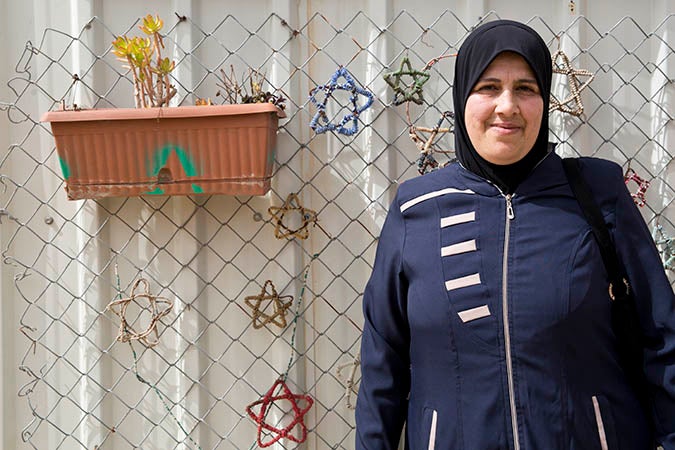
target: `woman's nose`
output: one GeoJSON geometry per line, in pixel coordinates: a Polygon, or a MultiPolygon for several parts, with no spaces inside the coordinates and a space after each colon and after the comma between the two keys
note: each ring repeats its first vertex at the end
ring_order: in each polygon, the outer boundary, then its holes
{"type": "Polygon", "coordinates": [[[507,115],[511,115],[515,113],[518,109],[517,100],[510,89],[504,89],[501,93],[496,99],[496,105],[495,109],[497,113],[507,115]]]}

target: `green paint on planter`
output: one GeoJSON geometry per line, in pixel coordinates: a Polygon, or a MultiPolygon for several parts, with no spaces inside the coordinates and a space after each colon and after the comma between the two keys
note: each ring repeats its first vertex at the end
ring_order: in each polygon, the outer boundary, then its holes
{"type": "Polygon", "coordinates": [[[176,150],[177,153],[182,166],[187,176],[196,176],[198,173],[194,163],[191,158],[185,151],[181,150],[180,151],[176,150]]]}
{"type": "Polygon", "coordinates": [[[184,171],[187,176],[196,176],[198,173],[194,162],[186,150],[174,145],[169,144],[154,153],[153,158],[152,171],[148,174],[153,177],[158,175],[160,170],[165,166],[171,153],[175,152],[184,171]]]}
{"type": "Polygon", "coordinates": [[[163,195],[164,193],[163,188],[162,190],[159,186],[152,191],[147,191],[146,194],[151,195],[163,195]]]}
{"type": "MultiPolygon", "coordinates": [[[[148,168],[153,168],[147,172],[150,177],[157,177],[162,168],[166,166],[168,160],[172,153],[175,152],[186,176],[191,177],[197,176],[200,172],[197,168],[190,154],[185,150],[175,145],[169,144],[155,152],[151,157],[152,163],[148,160],[146,163],[148,168]]],[[[193,192],[199,194],[204,192],[203,188],[197,184],[192,184],[192,188],[193,192]]],[[[150,195],[161,195],[165,193],[162,188],[158,187],[153,191],[146,193],[150,195]]]]}
{"type": "Polygon", "coordinates": [[[276,149],[271,150],[273,151],[268,152],[267,159],[267,163],[268,167],[272,165],[274,163],[275,157],[275,151],[276,149]]]}
{"type": "Polygon", "coordinates": [[[65,180],[66,179],[67,180],[70,176],[70,169],[65,160],[59,157],[59,161],[62,171],[65,180]]]}

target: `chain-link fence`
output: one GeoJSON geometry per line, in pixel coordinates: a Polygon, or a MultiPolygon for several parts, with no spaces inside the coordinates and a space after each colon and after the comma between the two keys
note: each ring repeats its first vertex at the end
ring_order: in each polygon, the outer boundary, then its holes
{"type": "MultiPolygon", "coordinates": [[[[404,10],[383,25],[361,11],[340,25],[317,13],[296,28],[274,13],[252,28],[230,15],[207,29],[182,16],[164,18],[166,51],[177,62],[172,81],[178,89],[178,104],[193,104],[199,97],[223,102],[221,69],[245,75],[247,67],[262,68],[272,89],[287,98],[287,118],[281,122],[272,192],[265,197],[163,197],[117,198],[71,202],[65,199],[64,185],[49,126],[39,122],[39,112],[75,104],[83,108],[133,105],[132,78],[109,51],[114,37],[137,27],[114,31],[94,17],[77,36],[47,28],[39,45],[28,44],[9,86],[17,96],[6,106],[13,128],[24,137],[9,148],[0,164],[5,235],[10,236],[3,251],[6,268],[13,270],[17,305],[21,311],[18,340],[23,344],[19,398],[23,442],[34,449],[159,448],[255,449],[258,427],[245,408],[262,397],[281,375],[294,395],[311,395],[315,404],[301,417],[309,432],[303,445],[284,438],[273,448],[353,449],[354,417],[351,407],[358,382],[358,352],[362,322],[361,295],[372,265],[377,238],[396,184],[418,174],[421,149],[441,163],[452,157],[453,140],[445,112],[451,110],[452,56],[474,23],[463,23],[449,10],[425,24],[404,10]],[[334,133],[316,134],[307,126],[317,110],[307,97],[311,88],[325,83],[339,67],[347,68],[357,84],[375,94],[374,105],[358,116],[359,131],[351,136],[334,133]],[[318,227],[309,222],[309,239],[275,239],[276,221],[267,208],[282,205],[290,193],[298,193],[298,202],[317,213],[318,227]],[[399,68],[403,58],[429,74],[422,104],[393,105],[393,92],[382,76],[399,68]],[[158,309],[130,298],[146,287],[134,283],[147,279],[147,300],[161,295],[172,307],[157,323],[158,346],[116,341],[123,315],[132,329],[143,329],[158,309]],[[271,293],[265,280],[271,280],[280,296],[294,296],[291,306],[266,314],[285,318],[285,326],[253,327],[250,297],[271,293]],[[410,125],[415,125],[416,143],[410,137],[410,125]]],[[[650,183],[642,210],[663,251],[664,262],[673,270],[671,236],[675,231],[672,153],[675,52],[665,33],[675,20],[671,15],[651,31],[628,18],[603,31],[581,16],[564,29],[553,29],[538,16],[528,21],[549,43],[552,52],[562,49],[575,67],[595,72],[595,79],[582,93],[584,115],[551,113],[551,137],[561,154],[595,155],[616,161],[650,183]]],[[[266,423],[301,437],[301,424],[293,424],[292,402],[302,410],[308,400],[276,393],[280,397],[260,414],[266,423]]],[[[336,94],[328,107],[328,117],[342,116],[350,101],[336,94]]],[[[560,100],[569,94],[568,79],[556,75],[553,92],[560,100]]],[[[303,227],[302,217],[288,213],[289,228],[303,227]]],[[[262,429],[263,442],[280,434],[262,429]]]]}

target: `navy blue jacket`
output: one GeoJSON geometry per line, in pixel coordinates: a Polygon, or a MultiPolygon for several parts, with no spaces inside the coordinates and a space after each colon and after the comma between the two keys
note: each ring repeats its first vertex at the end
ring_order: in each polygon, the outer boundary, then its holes
{"type": "MultiPolygon", "coordinates": [[[[642,450],[649,448],[648,424],[617,360],[616,339],[611,326],[607,274],[594,238],[566,179],[559,156],[550,153],[511,196],[503,196],[495,186],[456,164],[401,184],[381,232],[373,272],[364,294],[364,331],[362,341],[362,375],[356,411],[356,450],[396,450],[404,422],[406,450],[550,450],[605,449],[642,450]]],[[[666,450],[675,450],[675,298],[650,234],[623,181],[622,169],[614,163],[594,158],[581,158],[581,170],[606,218],[638,304],[641,324],[655,346],[645,349],[645,368],[651,389],[656,436],[666,450]]]]}

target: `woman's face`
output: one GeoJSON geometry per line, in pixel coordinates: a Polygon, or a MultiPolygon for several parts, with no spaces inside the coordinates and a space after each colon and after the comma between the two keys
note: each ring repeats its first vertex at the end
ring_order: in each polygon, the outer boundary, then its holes
{"type": "Polygon", "coordinates": [[[520,160],[531,150],[538,136],[543,113],[543,99],[534,74],[528,63],[520,55],[510,52],[502,52],[490,63],[473,88],[467,100],[465,108],[465,123],[470,140],[480,156],[490,163],[501,165],[511,164],[520,160]]]}

